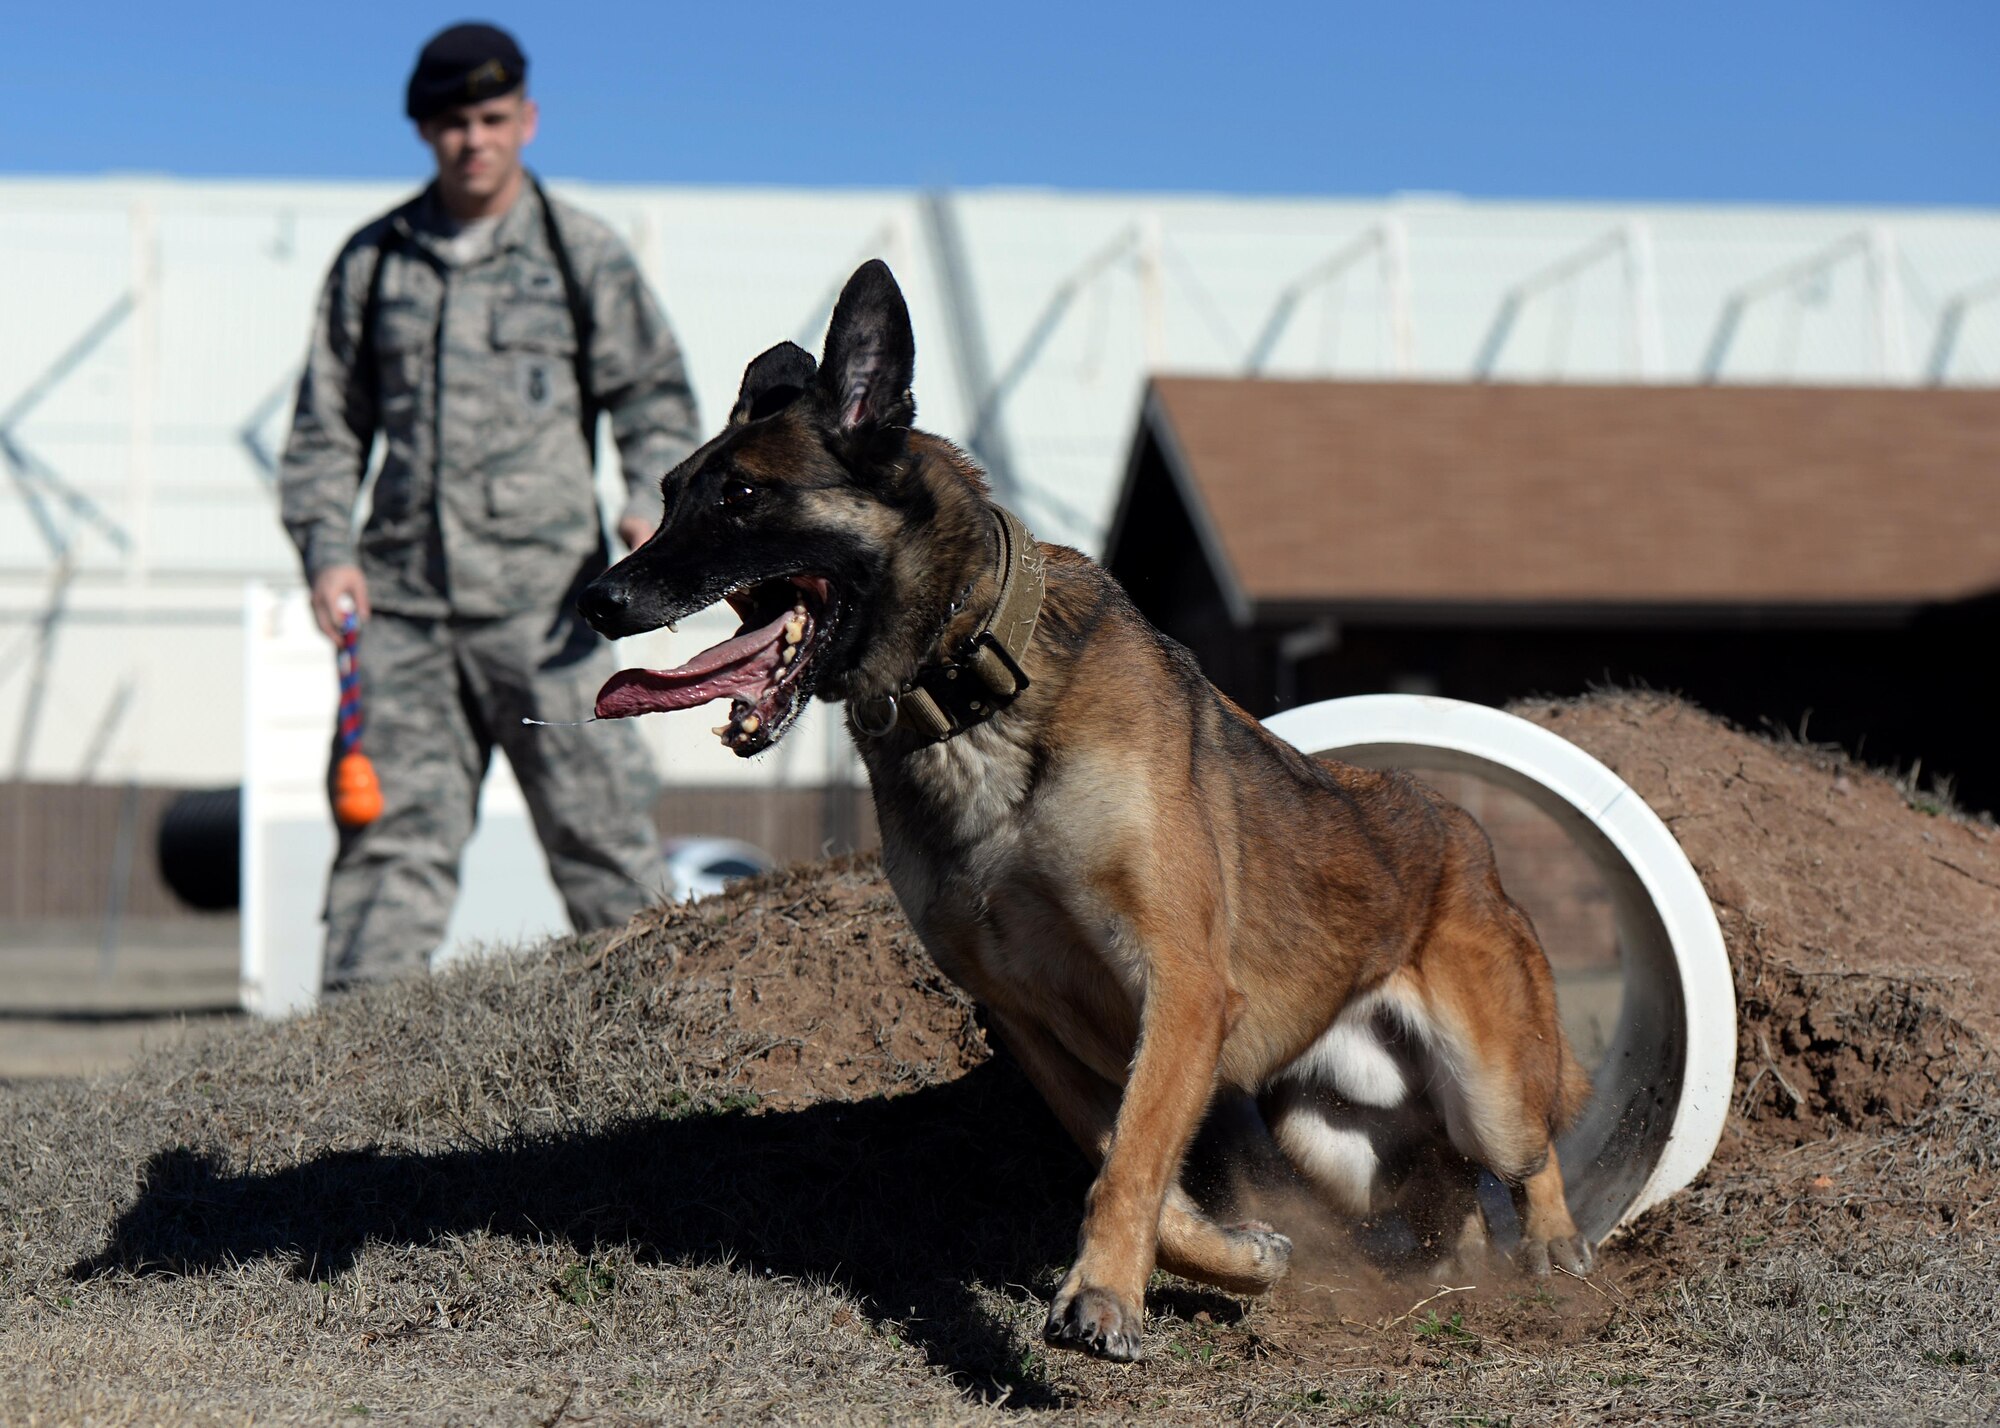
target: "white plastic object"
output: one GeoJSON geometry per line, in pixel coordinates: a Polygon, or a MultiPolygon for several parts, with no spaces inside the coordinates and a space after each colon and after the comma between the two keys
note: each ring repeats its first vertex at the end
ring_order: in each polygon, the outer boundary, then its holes
{"type": "Polygon", "coordinates": [[[1618,1026],[1603,1062],[1594,1072],[1595,1094],[1579,1122],[1557,1143],[1572,1212],[1583,1232],[1597,1242],[1691,1182],[1709,1161],[1719,1140],[1735,1081],[1736,1013],[1733,979],[1719,924],[1701,882],[1670,831],[1640,796],[1593,756],[1549,730],[1498,709],[1438,697],[1392,694],[1330,700],[1279,713],[1265,726],[1304,752],[1375,768],[1419,767],[1472,773],[1520,794],[1557,821],[1595,864],[1612,897],[1624,985],[1618,1026]]]}

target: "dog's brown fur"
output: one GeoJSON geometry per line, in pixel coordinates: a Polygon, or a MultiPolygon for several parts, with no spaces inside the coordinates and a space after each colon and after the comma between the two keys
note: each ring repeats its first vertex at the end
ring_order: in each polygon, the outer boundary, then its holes
{"type": "MultiPolygon", "coordinates": [[[[1155,1265],[1242,1293],[1265,1290],[1285,1271],[1291,1243],[1264,1224],[1218,1225],[1178,1183],[1183,1158],[1204,1118],[1241,1165],[1285,1158],[1338,1207],[1360,1215],[1383,1206],[1412,1178],[1431,1190],[1429,1220],[1454,1250],[1476,1254],[1484,1242],[1471,1184],[1481,1165],[1515,1188],[1529,1266],[1587,1266],[1589,1252],[1568,1213],[1552,1142],[1590,1093],[1557,1021],[1551,973],[1528,920],[1501,889],[1488,840],[1468,815],[1411,778],[1308,758],[1276,738],[1205,681],[1189,653],[1152,630],[1105,571],[1074,550],[1045,545],[1047,596],[1025,666],[1031,686],[998,716],[940,744],[903,730],[857,739],[871,778],[889,878],[937,964],[985,1004],[1000,1035],[1071,1135],[1101,1167],[1088,1197],[1078,1256],[1049,1310],[1049,1338],[1117,1358],[1136,1357],[1145,1284],[1155,1265]]],[[[939,438],[908,430],[909,320],[885,268],[857,272],[836,313],[824,365],[762,417],[751,376],[731,427],[669,479],[667,520],[655,542],[605,577],[592,620],[619,633],[676,618],[730,573],[705,573],[727,533],[702,524],[702,480],[749,482],[775,523],[822,557],[748,556],[758,578],[811,570],[851,596],[813,676],[818,693],[857,701],[896,690],[975,631],[998,596],[995,527],[983,479],[963,454],[939,438]]],[[[766,534],[739,518],[734,534],[755,548],[766,534]]]]}

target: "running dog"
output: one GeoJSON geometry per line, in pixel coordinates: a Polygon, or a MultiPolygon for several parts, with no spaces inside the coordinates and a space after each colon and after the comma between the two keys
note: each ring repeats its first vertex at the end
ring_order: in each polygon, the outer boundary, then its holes
{"type": "Polygon", "coordinates": [[[1237,1166],[1287,1161],[1321,1197],[1354,1216],[1380,1211],[1418,1181],[1442,1256],[1483,1253],[1486,1230],[1472,1189],[1482,1166],[1513,1189],[1526,1268],[1587,1270],[1592,1253],[1570,1217],[1553,1141],[1591,1094],[1557,1019],[1551,972],[1529,920],[1501,889],[1490,845],[1473,818],[1411,778],[1302,756],[1209,685],[1189,653],[1151,628],[1108,574],[1074,549],[1038,543],[1000,506],[965,453],[912,427],[914,343],[906,304],[886,265],[871,261],[849,279],[833,315],[821,361],[787,342],[751,361],[725,428],[665,478],[658,534],[585,589],[581,611],[606,636],[641,633],[727,600],[744,621],[736,636],[672,670],[623,670],[598,695],[600,718],[731,702],[719,738],[742,757],[773,745],[813,697],[841,701],[870,776],[890,882],[937,965],[985,1004],[994,1028],[1067,1130],[1096,1164],[1074,1264],[1053,1295],[1046,1338],[1118,1360],[1138,1357],[1145,1285],[1155,1266],[1239,1293],[1263,1292],[1286,1272],[1292,1241],[1264,1223],[1219,1224],[1179,1182],[1198,1128],[1237,1166]]]}

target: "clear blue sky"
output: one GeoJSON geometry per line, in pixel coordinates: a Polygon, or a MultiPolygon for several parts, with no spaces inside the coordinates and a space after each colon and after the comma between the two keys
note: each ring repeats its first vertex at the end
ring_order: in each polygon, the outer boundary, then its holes
{"type": "MultiPolygon", "coordinates": [[[[532,161],[548,175],[609,181],[865,185],[990,184],[1372,196],[1411,188],[1500,197],[2000,206],[2000,0],[1923,3],[1776,0],[1445,4],[1150,5],[1009,3],[509,3],[483,11],[521,37],[546,118],[532,161]]],[[[150,171],[202,176],[418,177],[424,163],[400,111],[402,84],[421,41],[477,6],[400,3],[38,4],[8,3],[0,56],[0,173],[150,171]]]]}

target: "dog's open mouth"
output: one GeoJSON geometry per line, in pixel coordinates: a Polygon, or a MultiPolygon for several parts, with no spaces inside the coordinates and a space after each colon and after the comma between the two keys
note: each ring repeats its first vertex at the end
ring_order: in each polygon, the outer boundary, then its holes
{"type": "Polygon", "coordinates": [[[734,637],[669,670],[627,669],[613,675],[598,693],[594,710],[598,718],[618,718],[692,708],[724,697],[731,701],[731,720],[715,729],[725,746],[745,758],[777,742],[809,701],[812,683],[809,672],[836,619],[836,604],[828,580],[818,576],[794,575],[741,587],[725,597],[743,621],[734,637]]]}

